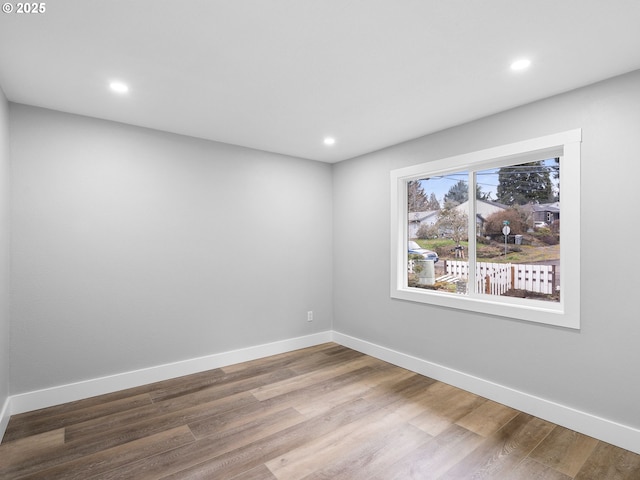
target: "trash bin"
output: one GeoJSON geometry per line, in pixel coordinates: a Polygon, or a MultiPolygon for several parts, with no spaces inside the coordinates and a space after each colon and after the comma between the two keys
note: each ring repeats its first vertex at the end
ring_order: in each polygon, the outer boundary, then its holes
{"type": "Polygon", "coordinates": [[[433,260],[416,260],[415,263],[417,266],[421,267],[418,273],[418,284],[423,285],[431,285],[435,284],[435,269],[433,260]]]}
{"type": "Polygon", "coordinates": [[[522,243],[522,241],[523,235],[514,235],[515,239],[515,244],[517,245],[521,245],[522,243]]]}

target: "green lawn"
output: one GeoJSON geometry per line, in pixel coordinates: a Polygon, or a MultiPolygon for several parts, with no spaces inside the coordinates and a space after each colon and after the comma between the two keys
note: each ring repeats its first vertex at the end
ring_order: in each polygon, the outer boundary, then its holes
{"type": "MultiPolygon", "coordinates": [[[[520,245],[508,244],[508,253],[506,257],[504,255],[504,244],[494,243],[490,245],[479,244],[478,249],[478,259],[481,261],[499,263],[518,263],[525,264],[559,260],[560,256],[560,245],[542,246],[520,245]],[[519,248],[520,251],[511,251],[519,248]]],[[[456,245],[453,240],[438,238],[440,239],[420,240],[416,240],[421,247],[437,252],[442,260],[455,260],[454,256],[451,251],[456,245]]],[[[468,250],[468,242],[460,242],[466,253],[468,250]]]]}

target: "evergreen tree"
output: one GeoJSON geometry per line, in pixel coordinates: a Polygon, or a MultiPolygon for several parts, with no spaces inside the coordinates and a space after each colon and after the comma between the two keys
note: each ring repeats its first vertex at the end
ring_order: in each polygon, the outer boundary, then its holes
{"type": "MultiPolygon", "coordinates": [[[[444,203],[453,202],[457,204],[460,204],[468,201],[468,184],[465,180],[460,180],[452,186],[444,197],[444,203]]],[[[476,198],[489,201],[490,193],[486,193],[482,192],[480,185],[476,184],[476,198]]]]}
{"type": "Polygon", "coordinates": [[[529,203],[544,203],[553,198],[552,183],[550,176],[550,169],[543,165],[541,161],[536,161],[522,164],[504,167],[500,168],[498,172],[497,201],[506,205],[523,205],[529,203]]]}
{"type": "Polygon", "coordinates": [[[450,187],[449,191],[445,194],[444,199],[445,204],[449,202],[453,202],[457,204],[460,204],[468,200],[468,184],[463,180],[459,180],[457,183],[450,187]]]}
{"type": "Polygon", "coordinates": [[[428,200],[426,205],[428,210],[440,210],[441,208],[440,204],[434,192],[431,192],[431,193],[428,200]]]}

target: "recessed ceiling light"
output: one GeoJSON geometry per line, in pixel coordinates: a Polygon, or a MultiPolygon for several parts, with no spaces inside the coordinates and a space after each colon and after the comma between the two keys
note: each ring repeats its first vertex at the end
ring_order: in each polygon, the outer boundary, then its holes
{"type": "Polygon", "coordinates": [[[112,91],[123,94],[128,92],[129,88],[125,83],[117,81],[112,81],[109,86],[112,91]]]}
{"type": "Polygon", "coordinates": [[[515,71],[519,71],[527,69],[531,64],[531,61],[528,59],[521,59],[517,60],[512,63],[510,68],[515,71]]]}
{"type": "Polygon", "coordinates": [[[325,137],[324,140],[324,144],[328,146],[336,144],[335,143],[335,139],[332,137],[325,137]]]}

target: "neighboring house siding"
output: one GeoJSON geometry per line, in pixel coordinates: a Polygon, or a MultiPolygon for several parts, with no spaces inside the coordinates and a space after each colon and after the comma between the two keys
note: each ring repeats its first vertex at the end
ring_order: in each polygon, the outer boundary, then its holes
{"type": "Polygon", "coordinates": [[[555,203],[541,204],[535,204],[527,205],[526,208],[531,212],[533,221],[542,221],[550,225],[554,222],[560,220],[560,202],[553,202],[555,203]]]}
{"type": "MultiPolygon", "coordinates": [[[[478,234],[482,231],[485,220],[486,221],[487,217],[494,213],[506,210],[508,207],[504,205],[477,199],[476,202],[476,226],[478,234]]],[[[455,208],[469,214],[469,210],[468,201],[462,203],[455,208]]]]}
{"type": "MultiPolygon", "coordinates": [[[[437,221],[439,212],[437,209],[432,211],[418,212],[410,212],[408,216],[409,225],[408,234],[408,238],[413,239],[417,238],[417,232],[423,225],[428,226],[434,225],[437,221]]],[[[476,203],[478,229],[481,229],[484,222],[488,216],[496,212],[505,210],[509,207],[496,203],[477,200],[476,203]]],[[[462,203],[455,208],[467,214],[469,209],[468,201],[462,203]]]]}
{"type": "Polygon", "coordinates": [[[438,218],[438,210],[433,211],[417,212],[413,212],[409,213],[409,227],[408,234],[409,238],[417,238],[417,233],[420,228],[424,225],[429,226],[435,224],[438,218]]]}
{"type": "Polygon", "coordinates": [[[488,202],[481,200],[476,200],[476,213],[481,216],[485,219],[490,215],[508,209],[508,207],[504,205],[496,203],[488,202]]]}

